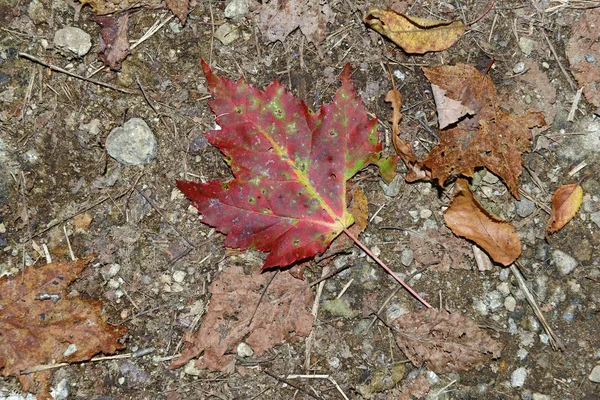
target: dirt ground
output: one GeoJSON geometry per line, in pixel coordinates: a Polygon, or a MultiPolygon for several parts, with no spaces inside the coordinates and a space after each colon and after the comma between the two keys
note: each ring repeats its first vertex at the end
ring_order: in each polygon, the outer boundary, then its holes
{"type": "MultiPolygon", "coordinates": [[[[73,399],[322,399],[359,398],[397,399],[402,386],[419,375],[428,377],[430,399],[600,399],[600,385],[587,378],[600,360],[600,238],[598,221],[591,218],[599,209],[600,126],[593,107],[582,96],[572,121],[567,121],[577,88],[572,86],[566,47],[574,26],[589,10],[576,9],[577,1],[497,1],[492,10],[447,51],[410,56],[362,23],[368,6],[401,9],[418,16],[471,21],[486,11],[488,1],[331,1],[335,17],[319,50],[296,30],[282,42],[265,44],[252,13],[234,23],[241,35],[228,46],[213,38],[213,28],[223,24],[226,1],[199,1],[183,27],[172,20],[127,56],[119,73],[102,70],[93,76],[96,80],[137,91],[142,86],[146,95],[125,93],[68,76],[18,56],[21,51],[84,77],[102,65],[97,56],[100,29],[87,6],[75,20],[75,8],[60,0],[6,1],[0,6],[0,269],[5,275],[45,261],[43,244],[57,260],[68,256],[64,227],[76,256],[96,255],[82,276],[70,289],[85,297],[101,299],[110,322],[128,327],[125,353],[143,352],[140,357],[83,363],[57,369],[52,378],[55,386],[64,380],[73,399]],[[225,237],[203,223],[175,187],[176,179],[226,179],[232,176],[220,152],[206,143],[200,135],[215,126],[200,60],[207,60],[218,75],[236,80],[240,77],[261,89],[276,78],[313,109],[330,100],[338,87],[342,67],[349,62],[355,86],[370,114],[378,117],[386,154],[392,154],[389,104],[383,100],[391,85],[387,62],[404,97],[402,133],[422,158],[436,143],[437,117],[430,86],[419,67],[466,63],[483,70],[494,57],[490,74],[505,110],[521,114],[529,109],[544,112],[550,127],[536,132],[533,151],[524,156],[520,186],[540,204],[548,206],[554,189],[591,174],[583,184],[585,202],[576,218],[551,238],[545,239],[546,212],[536,204],[526,213],[495,176],[480,170],[474,180],[475,193],[487,209],[514,223],[523,242],[522,269],[552,330],[564,344],[564,351],[554,351],[512,273],[498,266],[480,272],[474,260],[472,243],[452,236],[443,224],[442,212],[451,200],[447,191],[429,183],[406,184],[401,178],[396,188],[384,188],[374,166],[353,177],[368,197],[371,222],[360,238],[403,277],[423,268],[428,260],[442,263],[417,275],[410,284],[434,306],[469,316],[504,345],[501,357],[465,372],[438,375],[410,363],[394,342],[392,332],[380,321],[367,330],[372,310],[378,310],[398,285],[356,248],[331,260],[309,264],[304,278],[312,282],[321,276],[323,265],[352,267],[326,281],[321,300],[333,300],[353,278],[343,295],[352,315],[320,310],[314,324],[310,371],[304,369],[306,339],[280,345],[262,355],[239,359],[232,373],[167,368],[172,358],[180,352],[184,333],[201,325],[201,309],[210,302],[208,288],[219,272],[235,265],[259,270],[265,255],[258,252],[230,252],[222,246],[225,237]],[[148,123],[158,140],[158,156],[146,166],[125,166],[106,155],[104,144],[109,132],[134,116],[148,123]],[[82,58],[69,59],[52,46],[55,31],[66,26],[77,26],[92,36],[92,50],[82,58]],[[340,390],[328,379],[295,380],[310,396],[272,378],[265,370],[281,376],[292,374],[330,375],[340,390]],[[561,275],[562,259],[559,250],[576,260],[576,269],[561,275]],[[400,378],[390,384],[392,371],[401,370],[400,378]],[[569,172],[584,161],[587,165],[571,176],[569,172]],[[527,56],[522,46],[533,46],[527,56]],[[81,218],[92,217],[89,227],[81,218]],[[452,264],[463,268],[441,268],[452,264]]],[[[168,15],[156,10],[141,10],[130,15],[130,39],[138,39],[157,21],[168,15]]],[[[402,289],[384,307],[382,318],[423,308],[402,289]]],[[[0,396],[21,390],[15,377],[1,377],[0,396]]]]}

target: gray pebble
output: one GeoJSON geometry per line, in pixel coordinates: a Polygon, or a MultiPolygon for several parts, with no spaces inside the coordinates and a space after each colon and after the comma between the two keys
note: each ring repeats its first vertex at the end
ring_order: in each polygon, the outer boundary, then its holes
{"type": "Polygon", "coordinates": [[[404,180],[401,174],[397,174],[389,184],[387,184],[380,179],[379,184],[383,191],[386,196],[390,197],[394,197],[398,196],[401,190],[404,180]]]}
{"type": "Polygon", "coordinates": [[[56,386],[56,387],[51,390],[51,394],[54,399],[57,400],[64,400],[68,399],[69,395],[69,384],[67,379],[62,379],[56,386]]]}
{"type": "Polygon", "coordinates": [[[551,400],[551,397],[547,395],[539,393],[534,393],[532,399],[535,400],[551,400]]]}
{"type": "Polygon", "coordinates": [[[125,123],[122,127],[117,127],[110,132],[106,140],[106,149],[109,155],[123,165],[142,165],[150,163],[156,157],[157,149],[157,144],[155,136],[144,120],[137,118],[132,118],[125,123]]]}
{"type": "Polygon", "coordinates": [[[339,358],[335,357],[333,357],[329,360],[329,364],[332,368],[336,369],[339,368],[340,364],[340,362],[339,358]]]}
{"type": "Polygon", "coordinates": [[[560,250],[556,250],[552,252],[552,259],[560,275],[564,276],[570,273],[574,270],[578,263],[576,259],[564,252],[560,250]]]}
{"type": "Polygon", "coordinates": [[[591,214],[590,213],[590,218],[593,223],[600,228],[600,211],[598,211],[591,214]]]}
{"type": "Polygon", "coordinates": [[[406,248],[402,250],[401,257],[401,263],[405,266],[410,266],[412,263],[414,259],[414,255],[412,249],[408,248],[406,248]]]}
{"type": "Polygon", "coordinates": [[[248,13],[249,7],[248,0],[232,0],[226,7],[224,11],[224,16],[231,19],[243,17],[244,15],[248,13]]]}
{"type": "Polygon", "coordinates": [[[530,216],[534,212],[536,207],[534,202],[530,200],[523,197],[520,201],[515,201],[515,206],[517,213],[518,217],[524,218],[530,216]]]}
{"type": "Polygon", "coordinates": [[[501,281],[505,281],[509,278],[510,272],[511,271],[507,268],[504,268],[500,271],[499,278],[501,281]]]}
{"type": "Polygon", "coordinates": [[[519,44],[518,42],[519,47],[524,54],[529,56],[532,52],[535,46],[536,42],[533,40],[529,38],[525,37],[521,37],[519,40],[519,44]]]}
{"type": "Polygon", "coordinates": [[[511,386],[514,387],[521,387],[524,385],[526,377],[528,372],[526,368],[522,367],[520,367],[513,371],[511,375],[511,386]]]}
{"type": "Polygon", "coordinates": [[[596,60],[594,56],[590,54],[585,54],[584,57],[586,61],[590,63],[594,63],[596,60]]]}
{"type": "Polygon", "coordinates": [[[87,32],[75,27],[65,27],[55,32],[53,42],[55,46],[61,50],[66,51],[77,57],[81,57],[88,53],[91,47],[91,37],[87,32]]]}
{"type": "Polygon", "coordinates": [[[589,376],[589,380],[596,383],[600,383],[600,365],[598,365],[594,367],[589,376]]]}
{"type": "Polygon", "coordinates": [[[518,327],[515,321],[511,318],[509,318],[508,321],[509,329],[508,327],[508,332],[512,335],[516,335],[518,332],[518,327]]]}
{"type": "Polygon", "coordinates": [[[238,39],[240,35],[240,29],[236,25],[226,22],[215,31],[214,36],[217,39],[224,45],[228,45],[238,39]]]}
{"type": "Polygon", "coordinates": [[[516,300],[511,296],[507,296],[504,301],[504,306],[509,312],[513,312],[515,310],[516,304],[516,300]]]}
{"type": "Polygon", "coordinates": [[[525,69],[525,63],[521,61],[516,64],[515,65],[513,68],[513,72],[516,74],[522,73],[525,69]]]}
{"type": "Polygon", "coordinates": [[[503,294],[499,291],[495,290],[488,293],[489,309],[493,312],[494,312],[500,309],[504,304],[504,298],[503,294]]]}
{"type": "Polygon", "coordinates": [[[388,322],[391,323],[403,315],[408,313],[411,311],[406,308],[406,307],[401,305],[397,303],[393,303],[387,308],[386,313],[386,317],[388,322]]]}

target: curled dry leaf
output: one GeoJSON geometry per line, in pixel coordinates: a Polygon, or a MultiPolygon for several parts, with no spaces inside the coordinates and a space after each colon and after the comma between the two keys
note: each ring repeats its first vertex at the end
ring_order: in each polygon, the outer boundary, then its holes
{"type": "Polygon", "coordinates": [[[413,54],[421,54],[433,51],[441,51],[446,49],[453,45],[462,35],[465,31],[466,25],[459,21],[445,21],[433,20],[405,15],[392,10],[381,10],[371,7],[365,20],[368,25],[376,31],[388,38],[403,49],[406,53],[413,54]]]}
{"type": "Polygon", "coordinates": [[[447,373],[465,371],[482,364],[492,358],[500,357],[503,345],[492,338],[474,322],[464,315],[433,309],[405,314],[392,324],[395,328],[395,340],[404,353],[416,367],[420,367],[427,362],[427,368],[437,373],[447,373]]]}
{"type": "Polygon", "coordinates": [[[426,179],[430,177],[429,171],[424,170],[421,163],[418,160],[410,143],[400,138],[400,133],[399,124],[402,118],[401,110],[402,100],[402,95],[398,90],[392,89],[386,94],[385,101],[391,103],[393,111],[390,121],[392,124],[392,138],[395,149],[398,155],[405,165],[408,170],[407,175],[405,179],[409,182],[411,182],[422,179],[426,179]]]}
{"type": "Polygon", "coordinates": [[[251,275],[246,275],[242,267],[232,266],[223,271],[210,286],[211,297],[209,307],[196,336],[186,335],[186,345],[180,357],[172,362],[170,368],[181,367],[194,357],[204,354],[196,363],[196,367],[214,370],[226,370],[235,357],[236,347],[243,339],[253,350],[259,356],[269,349],[278,344],[308,336],[312,328],[313,316],[309,310],[313,301],[313,295],[306,282],[293,278],[288,272],[279,272],[271,282],[260,304],[261,294],[275,272],[261,273],[257,271],[251,275]],[[259,306],[253,318],[252,314],[257,305],[259,306]]]}
{"type": "Polygon", "coordinates": [[[129,23],[128,21],[130,10],[117,15],[101,16],[95,16],[94,19],[101,26],[99,55],[104,64],[114,71],[119,71],[123,60],[129,55],[129,44],[128,31],[129,23]]]}
{"type": "Polygon", "coordinates": [[[506,266],[511,264],[521,255],[521,246],[520,239],[513,225],[492,214],[483,208],[475,199],[465,179],[458,179],[455,184],[454,197],[449,207],[444,213],[444,219],[447,226],[457,235],[473,241],[487,252],[494,261],[506,266]]]}
{"type": "Polygon", "coordinates": [[[489,76],[483,75],[471,66],[460,64],[456,66],[445,66],[423,69],[426,76],[434,84],[445,91],[444,96],[459,102],[469,111],[458,123],[455,127],[439,132],[440,142],[423,161],[423,165],[431,171],[431,177],[443,185],[452,176],[460,175],[472,177],[476,167],[485,167],[501,178],[515,198],[520,199],[518,192],[518,179],[522,171],[522,152],[529,151],[532,139],[530,128],[546,125],[542,112],[530,112],[524,115],[517,116],[501,111],[498,105],[495,88],[489,76]],[[475,115],[470,115],[471,110],[475,115]]]}
{"type": "Polygon", "coordinates": [[[67,289],[68,285],[77,278],[90,260],[80,260],[76,262],[54,262],[38,268],[28,267],[21,273],[11,278],[5,276],[0,279],[0,370],[3,376],[17,376],[23,385],[24,391],[28,391],[33,382],[41,383],[40,392],[45,393],[49,389],[48,373],[22,375],[23,371],[43,363],[58,362],[72,362],[88,360],[97,353],[111,354],[125,346],[120,341],[127,332],[126,327],[107,324],[101,301],[68,296],[67,289]],[[76,350],[70,354],[66,352],[69,347],[76,350]]]}
{"type": "Polygon", "coordinates": [[[548,223],[547,232],[549,234],[556,232],[566,225],[577,213],[583,201],[583,188],[577,183],[562,186],[556,190],[552,197],[552,211],[550,219],[548,223]]]}

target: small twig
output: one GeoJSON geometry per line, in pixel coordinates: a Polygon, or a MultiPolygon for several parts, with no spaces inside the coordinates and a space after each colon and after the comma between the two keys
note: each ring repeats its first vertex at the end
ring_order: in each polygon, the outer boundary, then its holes
{"type": "Polygon", "coordinates": [[[474,20],[469,23],[465,24],[469,26],[470,26],[474,24],[479,21],[487,15],[494,5],[494,1],[491,1],[488,6],[488,7],[484,12],[484,13],[474,20]]]}
{"type": "Polygon", "coordinates": [[[279,381],[280,382],[292,387],[313,398],[319,400],[321,400],[321,398],[308,391],[297,385],[289,381],[274,374],[268,370],[264,369],[266,370],[263,370],[266,374],[279,381]]]}
{"type": "Polygon", "coordinates": [[[214,46],[215,26],[214,21],[214,17],[212,7],[212,1],[209,0],[208,4],[209,8],[211,23],[211,35],[210,46],[209,57],[209,61],[208,63],[211,68],[212,66],[212,57],[214,46]]]}
{"type": "Polygon", "coordinates": [[[351,267],[353,265],[351,264],[347,264],[333,271],[328,273],[315,281],[310,283],[308,287],[311,287],[318,284],[327,279],[351,267]]]}
{"type": "Polygon", "coordinates": [[[367,254],[375,261],[386,271],[399,283],[411,294],[425,306],[428,308],[432,308],[432,306],[426,301],[408,285],[401,279],[382,261],[374,254],[361,242],[346,228],[344,228],[344,231],[348,237],[349,237],[367,254]]]}
{"type": "Polygon", "coordinates": [[[334,379],[329,375],[300,375],[292,374],[285,377],[288,379],[324,379],[328,380],[332,383],[333,383],[337,390],[338,390],[345,400],[348,400],[348,398],[334,379]]]}
{"type": "Polygon", "coordinates": [[[342,289],[336,298],[336,299],[340,299],[350,286],[353,283],[354,279],[352,279],[354,278],[350,279],[342,289]]]}
{"type": "Polygon", "coordinates": [[[70,256],[72,261],[76,261],[70,242],[69,237],[66,230],[66,226],[64,224],[63,226],[63,230],[67,243],[69,251],[70,256]]]}
{"type": "Polygon", "coordinates": [[[257,311],[265,295],[267,290],[277,275],[280,270],[281,269],[277,269],[267,283],[264,288],[253,312],[247,324],[247,328],[248,327],[250,326],[257,311]]]}
{"type": "Polygon", "coordinates": [[[144,34],[143,36],[130,46],[130,51],[134,50],[137,47],[145,41],[149,39],[151,37],[158,31],[167,23],[172,19],[174,18],[174,14],[170,14],[166,19],[161,22],[157,20],[144,34]]]}
{"type": "Polygon", "coordinates": [[[577,90],[577,91],[574,97],[574,99],[570,110],[567,119],[567,121],[572,122],[574,119],[581,97],[584,88],[582,87],[577,90]]]}
{"type": "MultiPolygon", "coordinates": [[[[59,368],[70,365],[79,363],[70,363],[64,362],[62,363],[46,365],[39,365],[20,371],[20,374],[24,375],[47,370],[59,368]]],[[[134,353],[130,353],[126,354],[122,354],[110,356],[104,356],[91,358],[90,360],[81,362],[79,364],[90,362],[95,362],[108,360],[119,359],[131,358],[134,353]]]]}
{"type": "Polygon", "coordinates": [[[50,69],[54,71],[59,72],[78,79],[104,87],[117,91],[130,94],[141,94],[138,90],[124,88],[116,86],[103,82],[92,79],[87,78],[83,76],[70,72],[59,67],[47,63],[36,57],[26,53],[20,52],[17,54],[21,57],[37,63],[50,69]]]}
{"type": "MultiPolygon", "coordinates": [[[[310,333],[306,340],[305,357],[305,371],[309,372],[310,368],[310,364],[312,345],[314,339],[315,333],[315,329],[316,323],[313,323],[313,328],[310,333]]],[[[317,321],[318,312],[320,301],[324,286],[324,279],[321,279],[314,299],[313,306],[311,312],[313,316],[315,322],[317,321]]],[[[328,266],[325,266],[322,271],[323,275],[323,278],[326,278],[328,274],[328,266]]]]}
{"type": "Polygon", "coordinates": [[[524,293],[526,298],[533,310],[536,316],[542,325],[544,329],[548,335],[550,344],[554,350],[560,350],[564,351],[564,346],[562,342],[554,333],[546,321],[541,311],[534,298],[517,266],[518,260],[516,262],[510,265],[510,269],[517,280],[519,286],[524,293]]]}
{"type": "Polygon", "coordinates": [[[559,67],[563,74],[566,78],[572,90],[577,90],[577,86],[563,66],[558,56],[554,47],[550,41],[543,28],[541,31],[554,57],[559,67]]]}

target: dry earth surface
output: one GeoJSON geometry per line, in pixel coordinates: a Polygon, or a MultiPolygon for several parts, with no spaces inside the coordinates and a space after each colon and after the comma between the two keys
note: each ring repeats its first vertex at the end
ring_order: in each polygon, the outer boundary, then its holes
{"type": "MultiPolygon", "coordinates": [[[[125,93],[78,79],[18,56],[20,51],[85,77],[102,65],[98,57],[100,28],[88,6],[79,14],[70,2],[44,0],[24,1],[7,0],[0,7],[0,271],[12,275],[27,266],[45,264],[44,244],[55,260],[68,258],[66,231],[75,256],[96,255],[69,291],[101,301],[110,322],[128,327],[124,352],[142,356],[76,364],[57,369],[52,377],[53,387],[62,382],[72,399],[231,399],[344,398],[394,399],[419,376],[427,377],[429,393],[412,392],[414,398],[467,399],[599,399],[600,385],[588,377],[600,360],[600,213],[600,124],[593,101],[600,72],[597,36],[579,47],[571,43],[582,19],[592,31],[600,26],[598,9],[577,9],[592,2],[500,0],[447,51],[410,56],[363,23],[368,6],[399,9],[423,17],[472,21],[487,10],[487,1],[329,1],[330,14],[324,41],[316,46],[296,30],[282,41],[265,44],[257,13],[226,21],[235,29],[236,40],[224,45],[213,33],[225,23],[226,1],[198,1],[184,26],[173,19],[125,58],[120,72],[101,70],[92,78],[135,93],[125,93]],[[231,349],[235,362],[224,372],[188,367],[169,370],[170,360],[182,350],[184,333],[198,328],[210,299],[209,287],[219,274],[240,265],[248,272],[259,270],[265,255],[254,251],[236,252],[223,248],[224,236],[204,224],[175,187],[176,179],[227,179],[232,176],[220,152],[205,141],[201,133],[214,127],[214,116],[207,105],[208,93],[199,60],[206,60],[217,74],[235,80],[241,77],[260,89],[276,79],[314,109],[333,98],[343,66],[349,62],[355,86],[370,114],[378,117],[386,154],[392,154],[389,104],[383,98],[392,85],[387,63],[404,98],[401,136],[414,145],[417,156],[424,157],[437,141],[437,114],[430,86],[420,67],[465,63],[484,70],[494,58],[490,73],[503,107],[509,112],[542,111],[550,126],[536,130],[533,151],[523,156],[524,172],[518,184],[536,201],[516,201],[499,179],[481,169],[473,180],[473,191],[487,209],[515,224],[523,243],[522,270],[550,326],[565,348],[555,352],[511,271],[496,265],[482,271],[475,262],[472,243],[455,237],[444,225],[442,212],[450,201],[450,192],[430,183],[404,183],[404,166],[397,167],[401,177],[390,187],[383,185],[374,166],[361,171],[351,182],[361,186],[369,202],[370,221],[361,239],[403,277],[422,269],[409,283],[435,307],[466,315],[505,346],[500,357],[465,371],[435,374],[425,365],[412,366],[398,346],[386,321],[423,307],[402,289],[384,306],[380,320],[371,326],[372,315],[399,286],[357,248],[328,260],[308,263],[303,279],[318,280],[325,265],[332,269],[350,263],[351,267],[325,281],[320,301],[342,300],[320,308],[312,329],[309,371],[305,367],[307,338],[285,342],[258,356],[231,349]],[[106,154],[108,133],[134,117],[144,120],[157,138],[157,156],[144,166],[123,165],[106,154]],[[576,182],[585,176],[583,205],[578,215],[563,229],[549,238],[544,237],[551,195],[560,185],[576,182]],[[68,57],[53,44],[56,30],[69,26],[79,27],[91,36],[92,48],[84,57],[68,57]],[[590,83],[568,119],[579,84],[573,76],[575,60],[586,68],[590,83]],[[289,379],[306,393],[278,381],[264,371],[283,377],[290,374],[329,375],[340,387],[325,379],[289,379]]],[[[169,14],[156,10],[141,10],[130,14],[129,37],[136,39],[169,14]]],[[[0,397],[21,391],[15,377],[2,377],[0,397]]],[[[299,306],[312,308],[310,299],[299,306]]],[[[250,311],[257,304],[243,304],[250,311]]]]}

